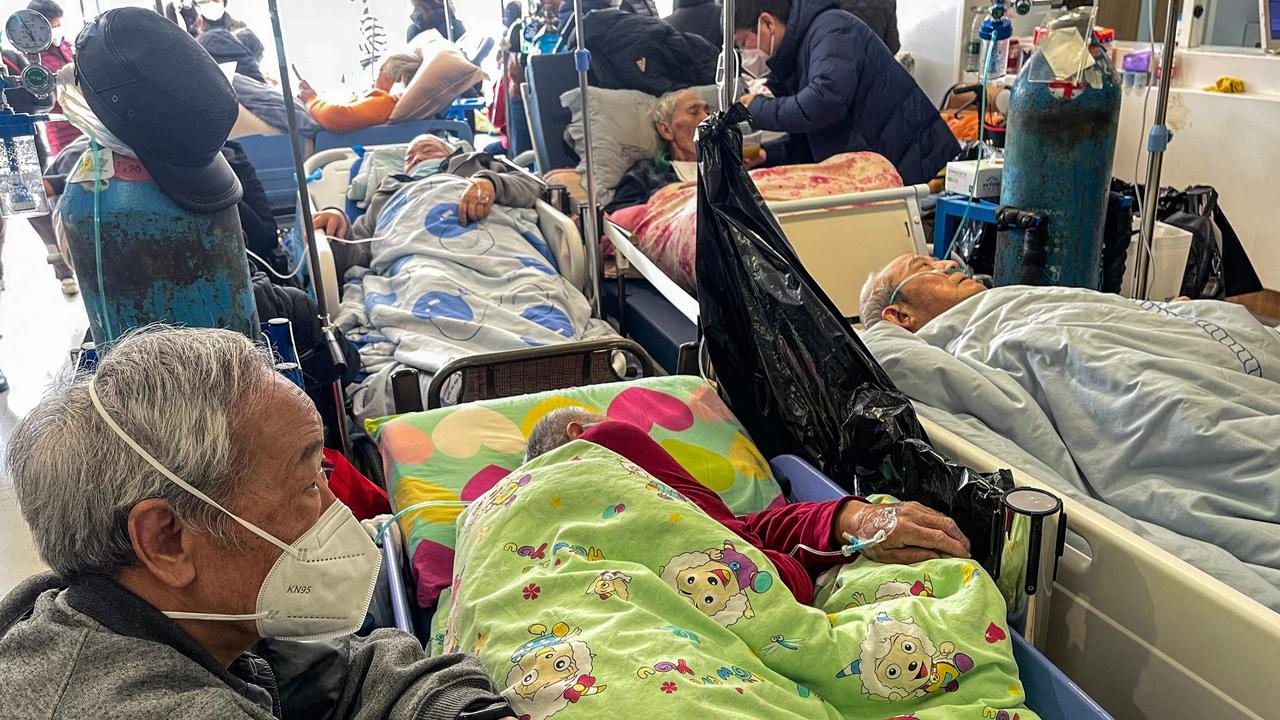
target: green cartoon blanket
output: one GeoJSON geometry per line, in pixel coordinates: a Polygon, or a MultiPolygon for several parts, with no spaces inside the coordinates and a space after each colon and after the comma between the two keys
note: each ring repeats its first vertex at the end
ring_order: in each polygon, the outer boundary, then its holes
{"type": "Polygon", "coordinates": [[[818,589],[816,608],[798,604],[765,557],[676,492],[613,452],[579,440],[525,466],[476,501],[460,519],[453,582],[440,607],[449,610],[437,649],[477,653],[520,716],[529,720],[616,717],[635,712],[651,717],[917,719],[1034,718],[1022,705],[1023,694],[1005,625],[1004,599],[985,573],[971,560],[938,560],[907,567],[859,561],[833,572],[818,589]]]}

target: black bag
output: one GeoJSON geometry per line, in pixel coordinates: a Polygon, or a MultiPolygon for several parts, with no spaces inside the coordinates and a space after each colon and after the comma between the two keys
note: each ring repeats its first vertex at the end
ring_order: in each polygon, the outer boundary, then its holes
{"type": "Polygon", "coordinates": [[[589,75],[591,87],[611,89],[632,89],[659,96],[675,90],[714,83],[717,64],[720,53],[718,48],[697,35],[680,32],[659,18],[635,15],[617,10],[597,10],[584,15],[583,24],[586,46],[592,53],[589,75]]]}
{"type": "Polygon", "coordinates": [[[741,164],[742,136],[737,124],[750,118],[746,110],[737,104],[726,113],[715,113],[698,128],[699,167],[696,268],[701,329],[720,392],[767,458],[791,452],[805,458],[847,490],[856,494],[886,493],[903,500],[915,500],[951,516],[970,540],[974,557],[992,570],[1001,546],[995,539],[1003,526],[1002,494],[1013,486],[1009,471],[984,475],[947,461],[932,449],[908,399],[896,387],[802,265],[741,164]]]}

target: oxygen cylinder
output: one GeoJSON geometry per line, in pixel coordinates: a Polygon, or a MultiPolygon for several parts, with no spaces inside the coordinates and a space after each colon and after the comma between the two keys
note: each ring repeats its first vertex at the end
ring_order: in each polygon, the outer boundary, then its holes
{"type": "Polygon", "coordinates": [[[1023,268],[1026,230],[1016,229],[999,235],[995,261],[995,283],[1002,286],[1025,282],[1027,277],[1039,278],[1038,284],[1099,289],[1104,226],[1121,102],[1121,83],[1108,54],[1096,41],[1088,49],[1096,64],[1082,73],[1079,80],[1041,81],[1053,75],[1048,59],[1038,50],[1019,74],[1013,86],[1008,115],[1004,165],[1000,199],[1003,206],[1041,214],[1046,220],[1047,239],[1043,251],[1026,254],[1030,263],[1044,262],[1043,268],[1023,268]]]}
{"type": "Polygon", "coordinates": [[[235,330],[256,341],[261,335],[237,209],[235,205],[214,214],[199,214],[180,208],[157,186],[138,160],[100,149],[102,186],[97,200],[99,220],[95,242],[95,172],[90,161],[92,150],[86,153],[69,179],[59,205],[60,221],[80,283],[92,335],[99,347],[130,329],[157,322],[195,327],[214,327],[235,330]]]}

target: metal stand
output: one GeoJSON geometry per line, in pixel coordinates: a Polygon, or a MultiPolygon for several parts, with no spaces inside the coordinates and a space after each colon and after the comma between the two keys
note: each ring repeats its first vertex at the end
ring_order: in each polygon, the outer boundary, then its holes
{"type": "Polygon", "coordinates": [[[450,0],[442,0],[442,6],[445,17],[446,31],[446,38],[451,43],[455,42],[452,12],[450,0]]]}
{"type": "Polygon", "coordinates": [[[736,95],[737,84],[737,55],[734,50],[735,40],[734,16],[735,12],[735,0],[724,0],[722,10],[722,25],[723,41],[720,65],[721,73],[719,91],[719,109],[723,112],[727,111],[738,99],[736,95]]]}
{"type": "Polygon", "coordinates": [[[602,317],[601,263],[598,224],[599,214],[592,135],[589,107],[588,76],[590,65],[590,51],[586,49],[583,22],[582,0],[574,0],[574,17],[577,48],[574,52],[575,67],[579,75],[579,86],[583,111],[583,122],[587,191],[587,213],[583,220],[587,248],[588,272],[592,280],[590,300],[595,317],[602,317]]]}
{"type": "MultiPolygon", "coordinates": [[[[340,375],[345,372],[346,362],[336,338],[337,331],[331,320],[331,311],[318,285],[320,262],[315,240],[315,233],[303,161],[303,143],[298,129],[296,112],[278,9],[277,0],[267,0],[276,45],[280,81],[286,112],[287,125],[291,141],[298,195],[299,214],[295,221],[300,224],[301,235],[305,242],[314,296],[318,305],[322,331],[334,365],[340,375]]],[[[335,430],[339,437],[344,455],[350,455],[351,448],[346,426],[345,400],[340,379],[332,384],[331,392],[335,407],[335,430]]]]}
{"type": "Polygon", "coordinates": [[[1135,299],[1146,299],[1150,282],[1148,276],[1152,257],[1156,218],[1164,153],[1173,134],[1165,124],[1166,120],[1173,63],[1176,46],[1176,33],[1183,0],[1169,0],[1167,17],[1161,61],[1161,71],[1154,122],[1148,138],[1149,159],[1143,205],[1143,212],[1140,238],[1135,253],[1135,261],[1133,289],[1135,299]]]}

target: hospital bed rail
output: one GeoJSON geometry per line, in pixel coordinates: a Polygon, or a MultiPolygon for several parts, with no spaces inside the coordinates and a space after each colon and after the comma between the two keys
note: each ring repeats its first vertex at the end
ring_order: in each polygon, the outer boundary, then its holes
{"type": "MultiPolygon", "coordinates": [[[[1067,543],[1055,580],[1045,654],[1104,707],[1119,717],[1154,720],[1198,720],[1211,717],[1271,720],[1280,710],[1280,683],[1259,681],[1260,677],[1238,669],[1275,667],[1280,655],[1280,614],[1060,492],[1070,534],[1077,536],[1067,543]]],[[[936,450],[980,472],[1011,467],[1016,485],[1056,491],[1054,487],[924,417],[920,420],[936,450]]]]}
{"type": "MultiPolygon", "coordinates": [[[[471,355],[453,360],[434,374],[428,387],[426,409],[434,409],[442,407],[571,387],[601,384],[656,375],[656,364],[641,346],[625,338],[615,337],[525,349],[471,355]]],[[[392,373],[393,403],[396,414],[423,410],[420,388],[420,372],[407,366],[392,373]]]]}

